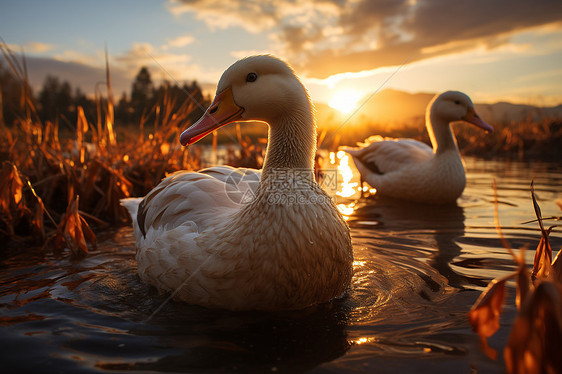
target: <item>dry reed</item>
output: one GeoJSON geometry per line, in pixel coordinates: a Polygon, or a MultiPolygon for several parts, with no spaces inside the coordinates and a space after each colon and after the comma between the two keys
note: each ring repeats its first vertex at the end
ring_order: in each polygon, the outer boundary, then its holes
{"type": "Polygon", "coordinates": [[[196,106],[187,100],[175,111],[177,98],[172,97],[166,89],[161,100],[145,114],[140,125],[142,130],[148,115],[155,112],[154,130],[146,134],[137,128],[134,136],[124,133],[118,136],[113,120],[114,105],[111,92],[109,69],[107,64],[107,98],[96,95],[97,119],[95,124],[89,123],[81,106],[77,108],[77,119],[73,136],[63,138],[59,136],[59,127],[57,123],[41,122],[29,90],[29,86],[24,67],[6,47],[2,45],[2,51],[14,74],[22,84],[19,115],[14,124],[10,126],[0,122],[1,185],[0,190],[0,240],[4,241],[32,237],[39,243],[50,244],[57,249],[70,248],[74,254],[87,254],[86,240],[95,245],[95,236],[88,225],[104,226],[126,223],[129,219],[128,214],[119,202],[121,198],[144,195],[168,173],[182,169],[200,169],[200,151],[196,148],[188,150],[177,144],[178,132],[188,124],[188,117],[196,106]],[[46,213],[50,221],[44,222],[43,218],[46,213]]]}

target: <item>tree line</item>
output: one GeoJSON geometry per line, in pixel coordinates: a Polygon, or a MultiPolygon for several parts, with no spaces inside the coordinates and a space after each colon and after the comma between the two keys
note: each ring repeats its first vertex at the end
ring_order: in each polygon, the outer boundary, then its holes
{"type": "MultiPolygon", "coordinates": [[[[32,99],[38,119],[44,123],[48,121],[64,126],[74,127],[76,123],[77,109],[81,105],[88,120],[94,122],[99,114],[98,105],[100,100],[107,100],[100,95],[92,98],[88,96],[79,88],[73,89],[70,83],[52,75],[47,76],[37,96],[22,82],[12,75],[9,69],[0,63],[0,124],[12,125],[18,118],[25,117],[25,99],[24,90],[29,90],[27,96],[32,99]]],[[[149,70],[145,67],[141,67],[131,86],[130,94],[123,92],[119,99],[115,104],[114,119],[116,125],[137,125],[142,121],[149,125],[154,121],[156,115],[154,109],[163,104],[164,98],[168,99],[165,105],[172,105],[174,112],[178,111],[194,102],[198,104],[190,115],[190,119],[195,120],[199,118],[210,103],[210,98],[204,96],[200,86],[195,80],[181,84],[164,81],[158,87],[153,83],[149,70]]]]}

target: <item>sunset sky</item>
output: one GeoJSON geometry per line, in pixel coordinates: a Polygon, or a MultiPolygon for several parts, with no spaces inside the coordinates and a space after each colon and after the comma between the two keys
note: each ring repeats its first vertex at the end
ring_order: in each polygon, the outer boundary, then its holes
{"type": "Polygon", "coordinates": [[[216,0],[119,1],[27,0],[0,0],[0,38],[15,51],[24,50],[33,86],[38,90],[48,72],[92,93],[96,83],[104,80],[104,49],[107,44],[116,95],[130,91],[131,82],[141,66],[148,66],[156,83],[163,79],[181,81],[196,80],[211,90],[224,69],[240,57],[257,53],[272,53],[289,61],[303,79],[315,101],[330,102],[333,96],[348,90],[349,96],[360,97],[382,88],[392,88],[410,92],[435,92],[451,89],[465,91],[477,102],[508,101],[546,106],[562,104],[562,1],[497,1],[485,0],[454,2],[442,0],[369,1],[365,0],[282,0],[278,1],[216,0]]]}

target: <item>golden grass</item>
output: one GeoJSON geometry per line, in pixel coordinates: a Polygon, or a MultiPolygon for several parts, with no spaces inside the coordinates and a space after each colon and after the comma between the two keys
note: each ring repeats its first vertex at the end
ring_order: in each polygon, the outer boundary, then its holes
{"type": "Polygon", "coordinates": [[[129,221],[128,212],[120,205],[120,199],[131,196],[143,196],[168,173],[183,169],[191,170],[200,168],[200,148],[182,148],[177,141],[180,132],[188,123],[188,116],[196,107],[190,102],[173,111],[177,98],[171,97],[166,90],[161,101],[142,118],[139,128],[132,132],[124,131],[118,134],[115,130],[113,116],[114,109],[108,72],[108,98],[96,97],[97,119],[95,124],[89,123],[82,108],[78,107],[74,135],[63,137],[59,136],[59,125],[50,122],[42,123],[39,119],[23,69],[13,56],[2,49],[15,74],[22,82],[19,117],[10,127],[0,122],[0,144],[1,178],[3,182],[0,188],[0,241],[33,236],[38,243],[50,243],[59,248],[66,246],[76,254],[88,252],[85,239],[94,244],[96,239],[87,222],[102,226],[123,224],[129,221]],[[156,113],[152,131],[143,131],[147,116],[156,113]],[[50,219],[46,223],[43,219],[44,215],[50,219]]]}
{"type": "Polygon", "coordinates": [[[80,205],[76,202],[79,214],[98,225],[120,224],[128,221],[128,213],[120,204],[120,199],[130,196],[143,196],[168,173],[182,169],[198,169],[201,165],[197,148],[190,150],[175,145],[179,130],[185,126],[187,116],[193,108],[189,104],[179,113],[171,113],[165,109],[171,106],[171,98],[165,97],[155,131],[145,135],[141,131],[131,134],[124,133],[118,136],[112,126],[112,101],[101,102],[104,121],[94,126],[88,122],[79,106],[75,137],[60,139],[57,125],[49,122],[44,124],[22,116],[12,128],[4,126],[0,128],[2,164],[2,179],[9,182],[0,189],[0,235],[9,237],[29,235],[33,232],[44,232],[45,228],[39,217],[44,211],[49,213],[53,220],[52,225],[58,226],[76,196],[80,196],[80,205]]]}

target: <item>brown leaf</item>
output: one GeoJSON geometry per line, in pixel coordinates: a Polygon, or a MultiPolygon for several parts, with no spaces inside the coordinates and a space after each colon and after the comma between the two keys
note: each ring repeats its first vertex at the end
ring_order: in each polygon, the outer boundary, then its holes
{"type": "Polygon", "coordinates": [[[96,239],[94,234],[85,220],[79,213],[78,208],[79,197],[77,195],[69,204],[66,212],[58,226],[56,232],[48,239],[47,243],[52,243],[56,250],[62,250],[65,245],[77,256],[84,255],[88,253],[87,241],[91,243],[95,249],[96,243],[96,239]]]}
{"type": "Polygon", "coordinates": [[[12,162],[4,162],[0,174],[0,178],[3,182],[0,188],[0,210],[11,216],[10,212],[14,210],[21,201],[23,196],[22,189],[23,183],[19,175],[17,167],[12,162]]]}
{"type": "Polygon", "coordinates": [[[516,274],[511,274],[501,279],[494,279],[482,293],[469,312],[469,321],[474,331],[480,336],[481,348],[486,355],[492,359],[496,359],[497,353],[494,349],[488,346],[487,339],[495,333],[499,327],[499,319],[502,309],[505,296],[505,282],[516,274]]]}
{"type": "Polygon", "coordinates": [[[505,365],[508,373],[562,373],[562,361],[560,351],[562,344],[562,286],[543,280],[525,303],[513,326],[504,354],[505,365]]]}
{"type": "Polygon", "coordinates": [[[551,268],[552,260],[552,249],[549,242],[548,237],[550,233],[550,229],[547,230],[541,229],[542,236],[536,251],[535,250],[534,264],[533,269],[531,275],[532,280],[534,281],[538,278],[544,278],[548,277],[551,268]]]}
{"type": "Polygon", "coordinates": [[[83,234],[79,215],[77,211],[77,204],[78,198],[72,202],[72,207],[67,210],[68,218],[65,225],[63,229],[64,236],[70,244],[70,248],[74,253],[78,255],[83,254],[87,254],[88,250],[86,241],[83,234]]]}

